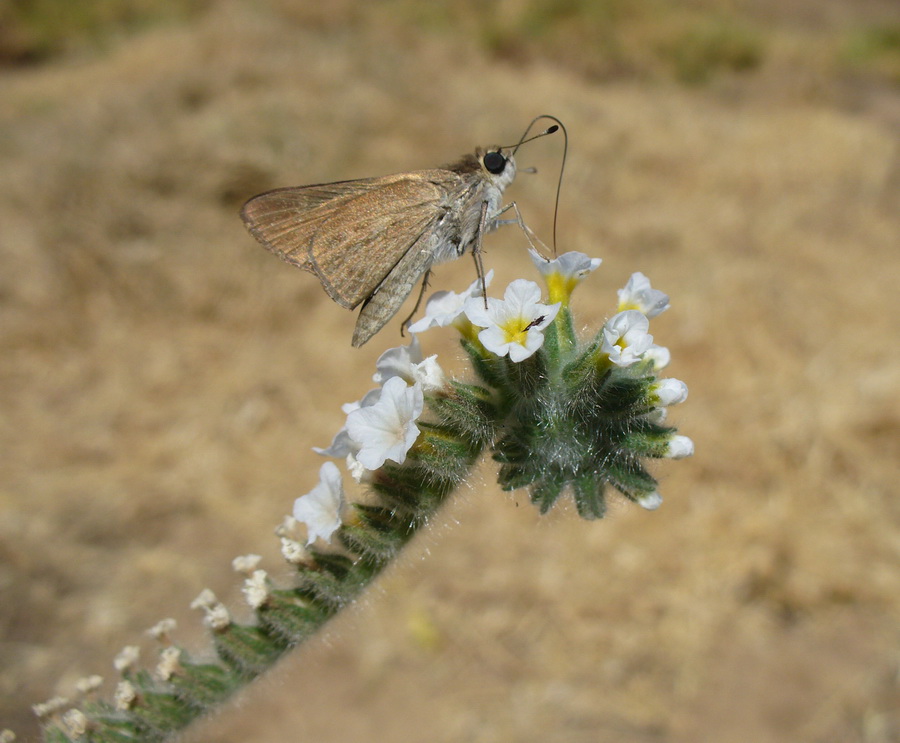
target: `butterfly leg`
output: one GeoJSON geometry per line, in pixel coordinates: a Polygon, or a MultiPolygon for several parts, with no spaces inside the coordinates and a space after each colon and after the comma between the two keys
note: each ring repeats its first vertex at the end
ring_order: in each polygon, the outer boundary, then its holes
{"type": "Polygon", "coordinates": [[[531,247],[540,254],[542,252],[535,243],[535,241],[547,252],[555,252],[550,250],[543,242],[525,222],[515,200],[495,214],[491,221],[492,225],[498,226],[504,224],[517,224],[525,235],[531,247]],[[511,209],[514,211],[516,219],[504,220],[496,219],[511,209]]]}
{"type": "Polygon", "coordinates": [[[488,216],[488,201],[482,201],[479,225],[472,251],[473,259],[475,263],[478,278],[480,282],[481,286],[485,309],[488,308],[484,269],[481,255],[482,251],[482,244],[483,236],[493,223],[494,219],[505,211],[505,208],[489,219],[488,216]]]}
{"type": "Polygon", "coordinates": [[[429,280],[431,272],[430,268],[424,273],[419,294],[415,305],[411,313],[405,318],[401,324],[401,336],[405,336],[405,330],[410,324],[412,319],[417,313],[422,302],[425,293],[429,285],[429,280]]]}

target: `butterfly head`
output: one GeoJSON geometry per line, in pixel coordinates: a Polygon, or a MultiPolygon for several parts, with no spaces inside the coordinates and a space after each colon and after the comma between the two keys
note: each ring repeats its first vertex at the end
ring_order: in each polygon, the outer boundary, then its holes
{"type": "Polygon", "coordinates": [[[516,174],[516,163],[512,154],[505,154],[502,147],[490,147],[486,149],[477,148],[475,156],[483,176],[502,192],[514,179],[516,174]]]}

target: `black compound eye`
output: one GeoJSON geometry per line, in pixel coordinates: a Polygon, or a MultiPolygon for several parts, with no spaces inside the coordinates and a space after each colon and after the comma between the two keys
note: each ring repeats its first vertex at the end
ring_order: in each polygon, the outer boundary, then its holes
{"type": "Polygon", "coordinates": [[[503,172],[507,163],[507,159],[498,151],[492,151],[485,154],[483,160],[484,166],[488,172],[497,175],[503,172]]]}

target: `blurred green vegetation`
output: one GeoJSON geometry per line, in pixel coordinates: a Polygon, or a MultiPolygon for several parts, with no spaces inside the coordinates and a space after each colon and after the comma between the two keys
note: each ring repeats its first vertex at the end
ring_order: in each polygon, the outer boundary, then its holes
{"type": "Polygon", "coordinates": [[[0,4],[0,64],[10,65],[35,64],[66,54],[87,49],[102,48],[117,37],[134,33],[159,23],[183,21],[209,5],[212,0],[3,0],[0,4]]]}
{"type": "Polygon", "coordinates": [[[762,33],[753,27],[733,19],[707,19],[688,28],[660,47],[662,52],[671,62],[674,75],[683,82],[693,84],[703,83],[720,72],[748,72],[758,67],[763,62],[764,46],[762,33]]]}
{"type": "Polygon", "coordinates": [[[749,20],[733,14],[725,14],[711,3],[708,7],[692,7],[668,0],[645,0],[639,3],[620,0],[564,0],[560,2],[543,2],[533,0],[524,5],[517,16],[500,16],[483,20],[482,41],[490,52],[514,59],[547,58],[594,78],[603,79],[623,77],[673,77],[683,82],[702,83],[721,73],[740,73],[752,70],[762,62],[764,54],[763,36],[749,20]]]}
{"type": "Polygon", "coordinates": [[[900,22],[892,24],[886,24],[867,27],[851,33],[843,46],[842,55],[843,61],[856,70],[862,70],[883,76],[895,84],[900,84],[900,22]]]}
{"type": "MultiPolygon", "coordinates": [[[[244,0],[259,11],[279,14],[299,25],[325,30],[367,25],[384,34],[386,43],[406,45],[415,37],[450,37],[462,45],[474,45],[496,58],[519,64],[548,62],[592,79],[671,79],[698,86],[725,77],[748,76],[768,64],[788,68],[799,61],[796,52],[787,62],[771,52],[775,42],[801,51],[800,64],[829,66],[829,70],[900,84],[900,24],[890,22],[890,0],[872,0],[864,9],[847,0],[844,25],[834,22],[818,0],[742,2],[738,0],[449,0],[445,2],[418,0],[244,0]]],[[[101,52],[117,40],[163,22],[185,22],[223,0],[5,0],[0,0],[0,65],[37,64],[76,52],[101,52]]]]}

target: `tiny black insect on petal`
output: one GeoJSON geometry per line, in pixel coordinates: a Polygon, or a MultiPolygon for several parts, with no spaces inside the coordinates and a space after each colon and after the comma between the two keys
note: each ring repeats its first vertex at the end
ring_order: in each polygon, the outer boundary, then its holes
{"type": "Polygon", "coordinates": [[[484,167],[491,173],[496,175],[502,173],[508,160],[498,151],[492,151],[485,154],[483,159],[484,167]]]}
{"type": "Polygon", "coordinates": [[[543,323],[546,317],[545,315],[541,315],[533,320],[527,325],[523,328],[523,332],[527,331],[540,325],[543,323]]]}

